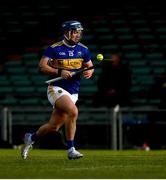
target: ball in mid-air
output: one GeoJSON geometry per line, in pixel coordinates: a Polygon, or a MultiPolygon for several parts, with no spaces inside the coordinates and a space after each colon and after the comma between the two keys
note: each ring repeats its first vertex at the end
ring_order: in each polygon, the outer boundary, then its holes
{"type": "Polygon", "coordinates": [[[104,57],[103,56],[102,54],[98,54],[97,56],[97,60],[100,61],[102,61],[104,57]]]}

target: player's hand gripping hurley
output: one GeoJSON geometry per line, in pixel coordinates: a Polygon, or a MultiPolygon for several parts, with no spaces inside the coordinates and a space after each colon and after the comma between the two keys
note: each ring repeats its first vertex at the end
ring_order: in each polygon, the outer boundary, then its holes
{"type": "MultiPolygon", "coordinates": [[[[99,66],[101,65],[97,64],[95,65],[94,65],[90,67],[81,69],[75,72],[72,72],[71,75],[73,76],[83,72],[86,71],[93,69],[97,67],[101,67],[99,66]]],[[[60,81],[58,80],[66,79],[62,77],[58,77],[56,78],[55,78],[45,81],[45,83],[49,84],[53,82],[60,81]]],[[[101,62],[103,59],[106,60],[110,60],[110,61],[113,59],[104,59],[103,55],[102,54],[98,54],[97,56],[97,60],[101,62]]]]}
{"type": "MultiPolygon", "coordinates": [[[[79,71],[73,72],[71,74],[72,76],[76,75],[85,71],[87,71],[95,68],[95,66],[91,66],[91,67],[86,68],[78,70],[79,71]]],[[[56,78],[55,78],[45,81],[45,83],[50,84],[50,83],[64,79],[66,79],[62,77],[58,77],[56,78]]]]}

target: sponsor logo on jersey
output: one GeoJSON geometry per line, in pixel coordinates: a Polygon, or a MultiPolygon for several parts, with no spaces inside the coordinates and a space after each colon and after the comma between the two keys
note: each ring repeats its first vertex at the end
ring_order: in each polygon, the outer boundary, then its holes
{"type": "Polygon", "coordinates": [[[64,52],[59,52],[59,55],[66,55],[66,53],[64,52]]]}
{"type": "Polygon", "coordinates": [[[63,68],[74,69],[78,69],[82,67],[83,59],[81,58],[74,58],[72,59],[55,59],[54,62],[54,66],[56,67],[63,68]]]}

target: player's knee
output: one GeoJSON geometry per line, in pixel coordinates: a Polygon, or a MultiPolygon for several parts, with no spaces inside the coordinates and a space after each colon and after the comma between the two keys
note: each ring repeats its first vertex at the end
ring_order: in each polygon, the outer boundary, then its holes
{"type": "Polygon", "coordinates": [[[78,110],[77,107],[74,107],[70,109],[69,116],[73,119],[77,119],[78,114],[78,110]]]}

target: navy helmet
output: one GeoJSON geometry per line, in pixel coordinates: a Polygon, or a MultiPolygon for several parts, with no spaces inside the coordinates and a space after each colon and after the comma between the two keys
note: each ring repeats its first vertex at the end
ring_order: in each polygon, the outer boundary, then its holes
{"type": "Polygon", "coordinates": [[[63,23],[62,26],[62,30],[65,31],[78,30],[83,30],[82,24],[80,22],[76,21],[67,21],[63,23]]]}

